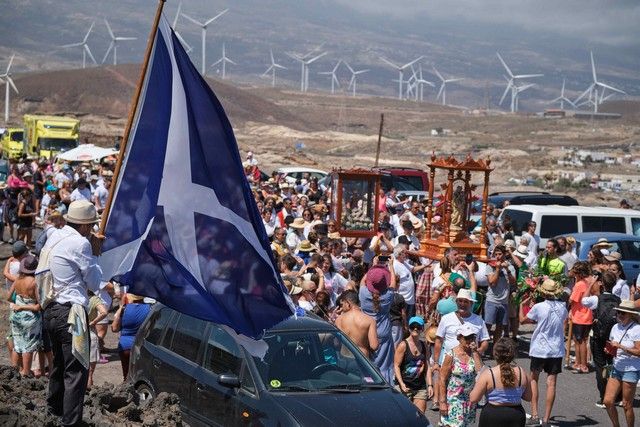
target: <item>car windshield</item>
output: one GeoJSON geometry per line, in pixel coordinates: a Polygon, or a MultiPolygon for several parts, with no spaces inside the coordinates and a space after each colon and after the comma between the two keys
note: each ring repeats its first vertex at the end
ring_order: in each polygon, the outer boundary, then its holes
{"type": "Polygon", "coordinates": [[[40,138],[39,141],[41,149],[48,150],[56,150],[54,151],[68,150],[74,148],[78,145],[77,140],[73,139],[59,138],[40,138]]]}
{"type": "Polygon", "coordinates": [[[11,141],[18,142],[22,142],[23,138],[23,132],[17,131],[19,132],[13,132],[10,137],[11,141]]]}
{"type": "Polygon", "coordinates": [[[268,350],[263,360],[253,357],[265,387],[272,392],[292,392],[341,391],[347,392],[386,387],[388,386],[370,363],[340,331],[310,331],[280,331],[266,334],[263,339],[268,345],[268,350]]]}

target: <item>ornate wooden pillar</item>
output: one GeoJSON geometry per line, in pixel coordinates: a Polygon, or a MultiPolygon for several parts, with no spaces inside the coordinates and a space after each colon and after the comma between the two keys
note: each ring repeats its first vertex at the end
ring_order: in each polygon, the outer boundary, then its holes
{"type": "Polygon", "coordinates": [[[453,191],[454,173],[454,169],[449,169],[448,176],[447,174],[448,184],[447,191],[445,197],[445,209],[446,227],[445,231],[446,241],[451,244],[451,238],[450,234],[451,226],[451,221],[452,207],[451,207],[453,191]]]}
{"type": "Polygon", "coordinates": [[[487,206],[489,190],[489,177],[490,171],[485,169],[484,175],[484,179],[483,198],[482,203],[481,226],[481,243],[486,244],[485,240],[486,238],[486,228],[487,206]]]}
{"type": "MultiPolygon", "coordinates": [[[[425,239],[432,239],[432,229],[433,207],[433,195],[434,191],[435,171],[435,166],[430,166],[428,198],[427,203],[427,215],[426,228],[425,239]]],[[[432,157],[432,162],[435,161],[435,156],[432,157]]]]}

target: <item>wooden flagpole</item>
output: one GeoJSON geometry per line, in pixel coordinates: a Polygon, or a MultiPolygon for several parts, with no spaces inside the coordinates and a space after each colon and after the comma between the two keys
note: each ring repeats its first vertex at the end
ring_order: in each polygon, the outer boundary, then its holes
{"type": "Polygon", "coordinates": [[[376,153],[375,162],[374,166],[377,167],[379,163],[379,159],[381,147],[381,141],[384,123],[384,115],[385,114],[381,113],[380,121],[379,132],[377,143],[376,153]]]}
{"type": "Polygon", "coordinates": [[[132,126],[138,107],[138,105],[149,63],[151,54],[163,9],[166,0],[159,0],[153,24],[147,45],[144,59],[142,64],[141,71],[136,90],[133,97],[128,119],[119,153],[117,159],[112,182],[107,201],[102,214],[99,231],[99,234],[103,236],[106,225],[112,204],[115,190],[119,179],[124,156],[128,143],[132,126]]]}

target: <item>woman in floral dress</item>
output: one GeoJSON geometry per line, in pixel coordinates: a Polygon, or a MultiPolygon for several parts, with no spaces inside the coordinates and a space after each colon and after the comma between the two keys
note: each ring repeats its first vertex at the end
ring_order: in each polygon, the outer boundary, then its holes
{"type": "Polygon", "coordinates": [[[440,372],[440,393],[441,399],[439,405],[441,417],[441,425],[454,427],[471,426],[475,424],[476,405],[470,401],[470,394],[475,384],[476,376],[482,366],[481,356],[478,352],[476,339],[477,331],[474,326],[468,323],[463,323],[458,330],[457,336],[459,344],[446,354],[440,372]]]}

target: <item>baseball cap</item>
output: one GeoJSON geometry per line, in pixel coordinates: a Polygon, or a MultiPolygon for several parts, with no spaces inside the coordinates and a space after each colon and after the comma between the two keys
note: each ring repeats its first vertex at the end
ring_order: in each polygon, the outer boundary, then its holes
{"type": "Polygon", "coordinates": [[[410,326],[413,324],[417,324],[423,327],[425,323],[423,318],[419,316],[414,316],[410,318],[408,322],[409,326],[410,326]]]}
{"type": "Polygon", "coordinates": [[[456,333],[458,336],[463,335],[461,336],[467,337],[473,335],[477,335],[477,329],[469,323],[467,322],[458,327],[456,333]]]}

